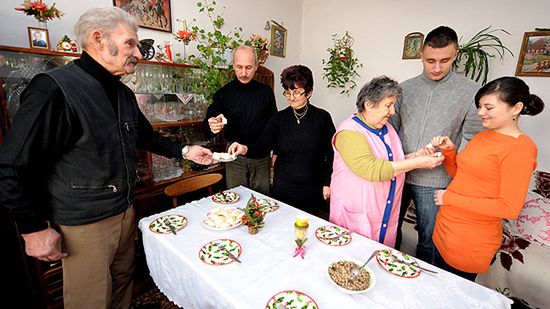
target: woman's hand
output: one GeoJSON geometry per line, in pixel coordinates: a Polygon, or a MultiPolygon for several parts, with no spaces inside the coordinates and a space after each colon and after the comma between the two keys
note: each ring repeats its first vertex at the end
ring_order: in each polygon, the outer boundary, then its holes
{"type": "Polygon", "coordinates": [[[323,186],[323,196],[324,200],[328,200],[330,197],[330,187],[328,186],[323,186]]]}
{"type": "Polygon", "coordinates": [[[446,190],[435,190],[433,198],[434,198],[434,203],[437,205],[442,205],[443,203],[443,195],[445,194],[446,190]]]}
{"type": "Polygon", "coordinates": [[[234,142],[229,146],[228,151],[229,155],[233,156],[242,155],[246,155],[246,154],[248,151],[248,147],[245,145],[240,144],[236,142],[234,142]]]}
{"type": "Polygon", "coordinates": [[[448,136],[436,136],[432,138],[432,145],[436,146],[442,149],[453,149],[456,147],[455,145],[448,136]]]}
{"type": "Polygon", "coordinates": [[[433,153],[435,154],[426,155],[422,155],[415,158],[417,162],[417,164],[416,168],[432,169],[442,164],[444,160],[444,156],[441,155],[441,153],[433,153]]]}

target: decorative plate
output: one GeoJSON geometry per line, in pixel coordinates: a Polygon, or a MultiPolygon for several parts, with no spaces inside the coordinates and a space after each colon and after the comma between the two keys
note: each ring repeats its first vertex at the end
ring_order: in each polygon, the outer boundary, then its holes
{"type": "Polygon", "coordinates": [[[242,217],[245,213],[243,211],[235,207],[226,207],[222,206],[211,211],[207,212],[205,218],[201,221],[202,225],[209,229],[216,230],[226,230],[234,228],[242,224],[242,217]]]}
{"type": "Polygon", "coordinates": [[[318,240],[328,245],[335,246],[343,246],[348,244],[352,241],[352,237],[349,231],[340,227],[332,225],[325,226],[321,226],[315,231],[315,235],[318,240]]]}
{"type": "Polygon", "coordinates": [[[176,214],[172,214],[170,215],[166,215],[158,218],[151,222],[149,229],[153,232],[161,234],[171,234],[171,231],[169,227],[165,222],[167,219],[175,230],[177,232],[182,229],[187,225],[188,221],[186,217],[182,215],[176,214]]]}
{"type": "Polygon", "coordinates": [[[263,199],[257,199],[257,201],[260,206],[260,210],[267,213],[276,211],[279,207],[278,203],[274,200],[266,198],[261,198],[263,199]]]}
{"type": "Polygon", "coordinates": [[[305,293],[293,290],[286,290],[278,293],[271,297],[267,304],[265,308],[272,309],[277,309],[281,308],[290,309],[317,309],[319,308],[315,301],[309,296],[305,293]]]}
{"type": "Polygon", "coordinates": [[[210,242],[202,246],[199,252],[199,258],[205,263],[211,265],[217,266],[229,264],[235,262],[232,258],[228,256],[227,252],[226,252],[219,247],[225,244],[225,248],[235,256],[239,258],[242,252],[242,248],[240,244],[234,240],[228,239],[219,239],[210,242]]]}
{"type": "Polygon", "coordinates": [[[420,269],[416,268],[413,266],[407,264],[396,262],[392,262],[390,256],[397,260],[403,261],[418,266],[418,264],[415,259],[408,255],[404,253],[394,250],[385,249],[380,251],[376,258],[380,266],[389,272],[400,277],[409,278],[414,278],[420,275],[420,269]]]}
{"type": "Polygon", "coordinates": [[[238,193],[230,191],[224,191],[217,193],[212,196],[212,200],[217,203],[224,204],[229,204],[237,202],[240,198],[240,196],[238,193]]]}

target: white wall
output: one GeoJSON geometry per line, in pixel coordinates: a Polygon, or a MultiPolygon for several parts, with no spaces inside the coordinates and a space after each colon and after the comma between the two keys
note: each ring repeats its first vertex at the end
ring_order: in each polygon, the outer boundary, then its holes
{"type": "MultiPolygon", "coordinates": [[[[263,29],[266,21],[272,19],[282,23],[288,30],[286,59],[270,56],[265,65],[274,71],[275,77],[275,89],[279,109],[286,107],[287,103],[280,93],[279,75],[286,66],[299,63],[309,66],[314,71],[315,87],[312,103],[330,111],[336,125],[356,110],[354,103],[357,89],[348,97],[340,95],[338,90],[325,88],[327,82],[321,79],[322,68],[321,59],[328,57],[326,49],[332,45],[331,34],[342,35],[347,29],[355,39],[355,54],[365,66],[359,72],[362,76],[357,80],[358,88],[375,76],[384,74],[401,81],[419,74],[422,69],[421,60],[401,60],[403,38],[407,33],[418,31],[425,34],[435,27],[444,24],[453,28],[467,40],[482,28],[491,25],[495,28],[503,28],[511,32],[511,36],[501,36],[503,41],[514,53],[514,57],[506,56],[503,62],[492,60],[489,79],[505,75],[514,75],[517,60],[524,32],[533,31],[535,27],[547,27],[550,2],[546,0],[530,0],[524,9],[514,0],[495,0],[483,1],[465,0],[458,2],[434,0],[409,1],[405,0],[339,0],[218,0],[218,10],[225,6],[224,15],[226,22],[224,32],[242,25],[246,37],[255,32],[269,38],[271,33],[263,29]]],[[[547,110],[535,117],[521,117],[521,128],[535,140],[539,148],[539,169],[550,171],[550,143],[544,134],[550,130],[550,78],[538,77],[524,77],[533,92],[539,95],[547,104],[547,110]]],[[[22,0],[1,0],[4,10],[0,10],[0,45],[28,47],[27,26],[37,26],[37,22],[32,18],[12,9],[21,5],[22,0]]],[[[48,4],[57,3],[57,7],[67,14],[60,20],[54,20],[48,23],[52,46],[64,33],[73,38],[72,27],[80,14],[88,8],[96,6],[112,6],[112,0],[47,0],[48,4]]],[[[176,18],[191,20],[196,17],[198,26],[207,26],[206,18],[199,14],[194,0],[172,0],[172,20],[174,32],[182,26],[176,22],[176,18]]],[[[157,44],[172,38],[169,33],[140,28],[139,38],[154,38],[157,44]]],[[[183,49],[177,42],[174,47],[174,54],[183,49]]]]}
{"type": "MultiPolygon", "coordinates": [[[[275,91],[279,108],[286,106],[286,101],[282,95],[279,80],[280,72],[286,67],[292,64],[299,63],[301,46],[302,8],[302,0],[279,0],[275,1],[263,0],[217,0],[216,12],[224,15],[226,23],[221,30],[226,33],[238,26],[243,28],[243,36],[246,40],[253,34],[259,34],[266,38],[270,39],[270,30],[263,30],[267,20],[274,20],[283,25],[287,30],[287,49],[285,58],[270,56],[264,65],[275,73],[275,91]]],[[[27,35],[27,26],[38,27],[38,22],[33,18],[13,9],[19,7],[23,0],[2,0],[0,15],[0,45],[24,47],[29,47],[27,35]]],[[[72,30],[74,24],[82,13],[89,8],[103,6],[112,6],[113,0],[44,0],[49,5],[56,3],[56,7],[66,14],[60,20],[56,19],[48,22],[51,46],[55,46],[60,37],[65,34],[72,38],[75,37],[72,30]]],[[[210,24],[206,16],[198,12],[195,0],[172,0],[171,5],[173,33],[182,28],[182,24],[175,19],[185,19],[189,22],[196,18],[195,25],[208,29],[210,24]]],[[[167,40],[174,41],[170,33],[141,28],[138,34],[140,38],[153,38],[156,44],[162,44],[167,40]]],[[[172,46],[173,56],[178,52],[183,53],[182,43],[177,42],[172,46]]],[[[195,44],[190,42],[190,54],[195,50],[195,44]]]]}
{"type": "MultiPolygon", "coordinates": [[[[497,0],[483,1],[471,0],[455,1],[423,0],[419,1],[393,0],[382,1],[376,0],[304,0],[303,16],[301,60],[313,70],[315,75],[315,89],[312,103],[329,111],[337,125],[355,110],[355,97],[359,89],[352,90],[350,98],[339,94],[338,90],[326,88],[326,82],[321,78],[322,68],[321,59],[328,59],[326,49],[332,45],[331,34],[343,35],[347,29],[355,40],[354,48],[355,55],[365,66],[358,73],[362,76],[356,81],[359,88],[375,76],[387,75],[401,81],[420,74],[423,68],[420,60],[402,60],[403,39],[406,34],[417,31],[426,34],[438,25],[446,25],[455,29],[460,37],[468,39],[481,29],[491,25],[495,28],[504,28],[510,32],[511,36],[501,35],[502,42],[513,51],[514,57],[507,55],[502,62],[491,59],[489,80],[506,75],[514,75],[524,32],[533,31],[535,27],[548,27],[548,15],[550,4],[549,0],[532,0],[524,7],[514,0],[497,0]]],[[[546,132],[550,132],[550,77],[522,77],[530,86],[532,92],[537,94],[547,103],[547,109],[536,117],[523,116],[520,125],[523,131],[534,139],[539,148],[538,169],[550,171],[550,143],[546,132]]]]}

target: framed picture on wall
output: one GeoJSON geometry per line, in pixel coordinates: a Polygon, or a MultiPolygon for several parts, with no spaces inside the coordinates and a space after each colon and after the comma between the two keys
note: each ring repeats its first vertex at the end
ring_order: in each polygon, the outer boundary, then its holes
{"type": "Polygon", "coordinates": [[[29,43],[31,48],[50,49],[50,43],[48,31],[47,29],[31,27],[27,27],[28,29],[28,33],[29,43]]]}
{"type": "Polygon", "coordinates": [[[272,43],[270,49],[270,54],[273,56],[282,57],[286,57],[286,47],[287,35],[287,31],[284,27],[277,25],[271,24],[271,41],[272,43]]]}
{"type": "Polygon", "coordinates": [[[162,31],[171,32],[172,30],[171,17],[170,0],[113,0],[114,6],[122,8],[136,18],[140,27],[162,31]]]}
{"type": "Polygon", "coordinates": [[[413,32],[406,35],[404,41],[402,59],[421,59],[421,53],[423,45],[424,35],[419,32],[413,32]]]}
{"type": "Polygon", "coordinates": [[[515,75],[518,76],[550,76],[550,31],[537,31],[533,32],[525,32],[519,57],[515,75]]]}

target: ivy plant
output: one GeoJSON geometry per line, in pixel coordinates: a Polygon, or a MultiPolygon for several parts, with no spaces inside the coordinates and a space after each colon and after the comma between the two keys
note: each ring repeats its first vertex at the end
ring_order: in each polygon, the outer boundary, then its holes
{"type": "Polygon", "coordinates": [[[327,80],[328,84],[327,85],[328,88],[341,88],[340,94],[345,94],[349,96],[349,92],[356,86],[355,78],[360,76],[357,71],[357,70],[363,66],[355,56],[352,47],[353,43],[353,39],[346,30],[346,34],[340,39],[336,33],[332,37],[334,46],[327,49],[329,56],[328,60],[322,59],[323,69],[323,73],[322,77],[327,80]]]}

